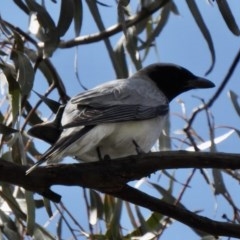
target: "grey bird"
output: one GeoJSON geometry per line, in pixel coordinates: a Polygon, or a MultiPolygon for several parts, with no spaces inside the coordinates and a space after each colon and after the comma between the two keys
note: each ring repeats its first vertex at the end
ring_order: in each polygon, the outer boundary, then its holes
{"type": "Polygon", "coordinates": [[[172,64],[164,64],[157,63],[148,66],[138,71],[127,79],[114,80],[100,85],[94,88],[81,93],[71,98],[67,104],[60,107],[55,119],[51,122],[37,125],[30,129],[29,134],[44,140],[53,145],[42,155],[41,159],[25,173],[28,174],[39,165],[45,162],[49,164],[60,162],[65,156],[71,156],[79,160],[87,162],[96,161],[107,155],[112,159],[137,154],[141,151],[144,152],[149,152],[159,137],[163,127],[166,116],[169,111],[169,104],[173,98],[182,93],[192,89],[205,88],[211,88],[215,86],[211,81],[195,75],[186,69],[180,66],[172,64]]]}

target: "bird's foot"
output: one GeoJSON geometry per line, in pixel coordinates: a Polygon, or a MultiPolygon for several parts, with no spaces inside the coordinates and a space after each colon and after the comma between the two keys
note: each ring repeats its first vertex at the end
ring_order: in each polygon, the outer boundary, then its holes
{"type": "Polygon", "coordinates": [[[105,155],[104,156],[103,160],[106,161],[107,161],[111,160],[110,156],[107,154],[105,155]]]}
{"type": "Polygon", "coordinates": [[[98,145],[97,149],[97,153],[99,160],[100,161],[111,160],[110,156],[107,154],[103,156],[105,157],[102,157],[102,155],[100,147],[98,145]]]}
{"type": "Polygon", "coordinates": [[[135,140],[132,140],[133,143],[135,147],[135,149],[138,155],[145,153],[138,144],[135,140]]]}
{"type": "Polygon", "coordinates": [[[97,153],[99,161],[102,161],[103,160],[101,152],[99,145],[96,150],[97,150],[97,153]]]}

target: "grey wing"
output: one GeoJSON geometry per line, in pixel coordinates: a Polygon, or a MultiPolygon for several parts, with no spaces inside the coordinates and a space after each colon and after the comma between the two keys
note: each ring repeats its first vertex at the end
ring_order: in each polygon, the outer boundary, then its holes
{"type": "Polygon", "coordinates": [[[63,114],[62,123],[63,128],[83,125],[86,126],[104,123],[110,123],[126,121],[150,119],[167,113],[169,109],[168,103],[162,94],[150,85],[140,82],[133,84],[131,80],[130,83],[126,80],[116,80],[105,84],[104,84],[97,88],[88,91],[73,97],[67,105],[63,114]]]}

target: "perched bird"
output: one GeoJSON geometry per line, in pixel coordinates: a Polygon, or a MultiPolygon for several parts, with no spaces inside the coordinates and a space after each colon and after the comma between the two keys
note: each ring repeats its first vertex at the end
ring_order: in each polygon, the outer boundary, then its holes
{"type": "Polygon", "coordinates": [[[148,153],[160,135],[165,118],[169,110],[169,104],[172,99],[183,92],[193,89],[202,88],[211,88],[215,86],[212,82],[203,78],[196,76],[185,68],[172,64],[161,64],[157,63],[144,68],[140,70],[128,78],[111,81],[100,85],[94,88],[81,93],[70,99],[68,103],[60,107],[55,119],[51,122],[38,125],[29,130],[29,134],[42,139],[52,144],[52,145],[42,156],[40,160],[27,171],[28,174],[39,165],[47,161],[47,163],[56,163],[62,160],[66,156],[72,156],[79,160],[86,161],[96,161],[107,155],[112,159],[136,154],[140,151],[148,153]]]}

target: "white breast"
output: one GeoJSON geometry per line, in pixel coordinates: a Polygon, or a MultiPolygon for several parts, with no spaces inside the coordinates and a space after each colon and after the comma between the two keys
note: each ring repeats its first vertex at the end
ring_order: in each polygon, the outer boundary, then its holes
{"type": "Polygon", "coordinates": [[[135,145],[133,144],[133,140],[137,143],[141,150],[148,153],[156,141],[159,137],[162,130],[163,124],[165,120],[165,117],[161,116],[156,118],[148,120],[128,122],[115,123],[101,124],[95,127],[91,130],[85,135],[76,142],[68,147],[64,152],[64,156],[70,155],[75,156],[80,160],[85,161],[95,161],[99,160],[97,153],[97,148],[99,147],[102,156],[109,155],[111,159],[133,155],[137,154],[135,145]]]}

